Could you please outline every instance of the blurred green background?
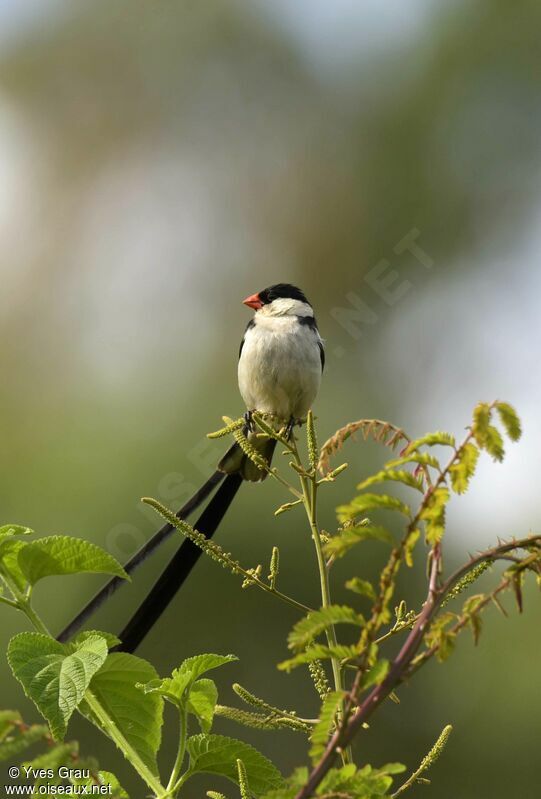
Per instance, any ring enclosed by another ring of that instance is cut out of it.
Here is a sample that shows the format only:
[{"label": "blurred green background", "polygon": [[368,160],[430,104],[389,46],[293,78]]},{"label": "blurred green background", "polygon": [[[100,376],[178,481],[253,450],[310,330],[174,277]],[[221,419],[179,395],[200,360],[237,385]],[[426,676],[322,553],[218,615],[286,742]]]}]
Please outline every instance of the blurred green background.
[{"label": "blurred green background", "polygon": [[[248,317],[242,298],[282,279],[300,284],[313,302],[327,347],[327,371],[316,409],[321,439],[349,420],[365,417],[389,418],[415,435],[440,427],[460,434],[477,400],[505,399],[517,405],[526,435],[500,466],[484,458],[470,494],[450,506],[448,562],[462,561],[467,552],[538,526],[539,416],[541,152],[541,6],[533,0],[408,1],[302,0],[151,0],[72,2],[57,0],[2,0],[0,7],[0,358],[2,364],[0,489],[3,520],[28,524],[43,534],[62,533],[90,538],[124,560],[160,523],[138,500],[148,494],[177,507],[212,469],[223,447],[204,438],[227,415],[243,411],[236,385],[237,346]],[[539,598],[530,590],[524,615],[506,620],[490,610],[479,649],[465,636],[446,666],[434,665],[401,692],[402,704],[385,706],[357,747],[360,761],[400,760],[414,767],[447,722],[456,730],[423,795],[465,799],[538,796],[537,761],[541,728]],[[286,655],[285,637],[296,615],[260,593],[240,591],[238,579],[204,561],[140,650],[163,674],[197,651],[235,652],[242,660],[219,676],[223,701],[232,701],[231,682],[238,681],[276,703],[314,714],[318,705],[304,674],[278,674],[274,664]],[[317,604],[317,582],[308,532],[300,514],[272,518],[283,494],[271,483],[243,488],[218,537],[245,564],[266,563],[273,543],[281,547],[283,588]],[[99,577],[51,579],[36,591],[48,624],[58,631],[100,583]],[[333,509],[386,455],[377,446],[359,443],[346,451],[352,469],[323,496],[322,523],[333,529]],[[117,631],[174,549],[174,542],[95,618],[96,627]],[[218,731],[244,735],[288,772],[304,758],[304,743],[292,733],[247,733],[218,722]],[[137,796],[145,792],[112,746],[77,718],[70,732]],[[382,552],[368,548],[336,570],[337,600],[346,577],[374,575]],[[29,720],[37,717],[1,661],[0,706],[22,706]],[[2,639],[20,629],[20,619],[1,611]],[[424,573],[420,567],[408,598],[419,603]]]}]

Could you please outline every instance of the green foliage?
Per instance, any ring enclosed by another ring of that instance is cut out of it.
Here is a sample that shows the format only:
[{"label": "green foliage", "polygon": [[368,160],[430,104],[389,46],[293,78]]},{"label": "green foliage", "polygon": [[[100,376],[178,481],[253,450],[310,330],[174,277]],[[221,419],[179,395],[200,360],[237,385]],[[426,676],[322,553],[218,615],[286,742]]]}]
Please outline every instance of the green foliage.
[{"label": "green foliage", "polygon": [[235,739],[219,735],[210,735],[200,734],[189,738],[187,742],[187,749],[189,756],[189,772],[191,776],[197,773],[208,773],[225,777],[238,784],[238,777],[237,760],[242,760],[247,778],[252,791],[258,795],[279,787],[283,781],[282,777],[274,765],[253,747]]},{"label": "green foliage", "polygon": [[425,522],[426,542],[432,545],[438,543],[442,539],[445,529],[445,516],[446,506],[450,498],[450,493],[448,489],[444,487],[440,487],[430,492],[426,502],[420,514],[420,519]]},{"label": "green foliage", "polygon": [[323,701],[319,715],[319,721],[311,736],[311,746],[309,754],[314,763],[320,757],[324,750],[331,732],[335,727],[337,723],[339,713],[342,707],[344,696],[343,692],[331,691]]},{"label": "green foliage", "polygon": [[278,669],[288,672],[301,665],[309,664],[314,661],[332,659],[343,661],[354,659],[359,656],[359,650],[357,646],[337,645],[331,646],[320,644],[315,644],[291,658],[278,664]]},{"label": "green foliage", "polygon": [[[158,774],[156,757],[161,741],[161,730],[163,719],[163,698],[155,694],[145,694],[136,686],[157,678],[156,670],[146,661],[128,653],[111,653],[101,668],[92,679],[91,690],[117,729],[153,774]],[[82,703],[81,710],[100,730],[102,725],[86,702]]]},{"label": "green foliage", "polygon": [[337,514],[340,522],[350,521],[365,512],[376,509],[385,509],[399,512],[408,517],[411,515],[411,511],[408,505],[407,505],[398,498],[386,495],[368,493],[355,497],[348,505],[342,505],[337,508]]},{"label": "green foliage", "polygon": [[455,447],[455,437],[449,433],[438,431],[440,432],[430,433],[413,441],[406,447],[405,454],[410,455],[417,452],[422,446],[444,446]]},{"label": "green foliage", "polygon": [[213,680],[207,679],[198,679],[191,687],[187,699],[186,706],[188,713],[193,714],[197,719],[200,725],[202,732],[208,733],[211,729],[218,697],[218,691],[216,685]]},{"label": "green foliage", "polygon": [[349,624],[359,626],[363,626],[365,622],[363,616],[357,613],[351,608],[347,606],[342,606],[332,605],[312,612],[295,624],[288,637],[288,645],[291,650],[297,652],[305,648],[314,639],[326,629],[332,625],[337,624]]},{"label": "green foliage", "polygon": [[497,411],[501,422],[509,438],[514,442],[518,441],[522,434],[522,432],[520,420],[514,408],[508,403],[497,401],[495,405]]},{"label": "green foliage", "polygon": [[409,471],[387,468],[366,479],[357,485],[358,490],[362,490],[373,485],[388,481],[398,482],[415,489],[422,493],[424,490],[422,481],[416,477]]},{"label": "green foliage", "polygon": [[20,725],[9,725],[4,739],[0,744],[0,762],[13,762],[16,757],[38,741],[46,739],[49,732],[48,727],[44,725],[34,725],[25,729]]},{"label": "green foliage", "polygon": [[92,678],[104,663],[107,656],[107,646],[105,640],[97,636],[92,636],[74,646],[65,646],[40,633],[21,633],[12,638],[8,647],[8,660],[13,673],[22,685],[25,692],[49,723],[53,737],[60,741],[65,735],[68,722],[76,708],[80,705]]},{"label": "green foliage", "polygon": [[459,494],[463,493],[467,490],[469,483],[475,472],[476,467],[479,455],[479,449],[471,442],[466,444],[461,450],[455,462],[451,465],[450,470],[451,483],[454,491]]},{"label": "green foliage", "polygon": [[0,541],[5,538],[20,535],[29,535],[33,534],[33,530],[25,526],[16,524],[9,524],[0,526]]},{"label": "green foliage", "polygon": [[375,685],[377,685],[383,682],[389,672],[390,664],[388,660],[383,659],[376,662],[366,673],[363,677],[361,685],[364,690]]},{"label": "green foliage", "polygon": [[374,588],[370,582],[358,577],[354,577],[346,582],[345,586],[349,590],[361,596],[363,596],[371,600],[376,600],[376,594]]},{"label": "green foliage", "polygon": [[19,551],[18,560],[21,570],[29,584],[33,585],[43,578],[52,575],[61,575],[81,573],[103,573],[129,579],[127,574],[115,558],[98,546],[82,539],[65,536],[50,536],[27,544]]},{"label": "green foliage", "polygon": [[360,543],[370,540],[374,540],[389,544],[393,543],[392,535],[384,526],[368,523],[354,524],[346,526],[324,544],[324,551],[327,557],[335,557],[339,558],[343,556],[354,546]]},{"label": "green foliage", "polygon": [[[391,795],[393,777],[405,768],[392,763],[379,769],[354,765],[349,746],[356,729],[368,729],[367,720],[387,698],[399,702],[393,690],[432,657],[447,660],[462,629],[470,628],[477,643],[481,629],[481,614],[491,601],[499,606],[498,593],[512,589],[521,611],[524,578],[529,571],[541,579],[541,535],[500,545],[472,559],[446,578],[442,542],[450,493],[461,494],[469,487],[482,449],[496,461],[504,457],[503,437],[493,422],[496,417],[511,441],[521,437],[520,423],[513,408],[506,403],[478,404],[465,439],[458,445],[450,433],[433,433],[411,441],[401,428],[376,420],[361,420],[341,428],[319,451],[312,413],[307,418],[308,465],[303,464],[294,435],[287,440],[283,429],[254,413],[262,437],[274,437],[286,449],[297,488],[275,469],[268,473],[296,499],[279,507],[278,514],[297,505],[305,510],[314,547],[321,590],[321,608],[314,610],[277,590],[281,555],[273,546],[266,583],[260,566],[246,570],[238,561],[155,500],[144,500],[213,559],[244,579],[243,585],[256,585],[301,612],[287,639],[292,656],[277,667],[286,672],[305,664],[322,703],[318,718],[300,718],[296,711],[279,708],[237,684],[232,688],[250,710],[218,705],[218,687],[206,674],[237,659],[232,655],[203,654],[186,659],[168,677],[160,678],[149,663],[132,655],[106,652],[119,643],[114,635],[91,630],[79,634],[66,646],[52,638],[32,605],[32,586],[46,576],[93,572],[127,576],[118,562],[98,547],[68,536],[52,536],[28,543],[29,529],[17,524],[0,527],[0,604],[22,611],[38,632],[18,634],[9,643],[8,656],[12,671],[49,725],[25,726],[17,712],[0,712],[0,759],[11,760],[39,742],[49,748],[27,762],[34,768],[55,768],[66,760],[91,763],[91,779],[72,778],[72,784],[87,787],[111,784],[114,798],[127,797],[113,774],[100,771],[95,761],[80,761],[76,742],[60,743],[76,709],[113,740],[136,769],[156,799],[175,799],[193,775],[203,773],[224,777],[238,785],[241,799],[294,799],[298,794],[307,799],[308,769],[297,769],[286,782],[266,757],[244,742],[210,732],[217,716],[259,730],[292,730],[310,736],[312,796],[328,799],[373,799],[379,796],[398,796],[410,787],[426,781],[422,775],[440,754],[451,730],[447,726],[417,770]],[[341,526],[332,536],[319,529],[316,504],[319,486],[335,481],[347,464],[330,471],[329,459],[358,431],[394,449],[400,441],[406,443],[400,454],[356,486],[361,493],[336,509]],[[392,546],[377,581],[354,575],[345,586],[365,600],[368,609],[364,616],[348,605],[335,605],[331,598],[330,569],[336,558],[343,557],[357,544],[370,540],[382,541]],[[428,547],[427,595],[417,611],[407,609],[404,600],[396,599],[395,620],[391,622],[392,600],[403,563],[411,567],[423,526]],[[166,699],[178,715],[178,750],[166,788],[161,784],[157,762]],[[464,592],[500,557],[513,561],[492,593],[467,596],[460,615],[442,610],[448,602]],[[365,493],[365,489],[382,483],[397,484],[416,490],[421,497],[415,509],[393,495]],[[231,434],[254,463],[260,457],[244,433],[244,419],[233,421],[224,417],[227,426],[214,437]],[[395,542],[389,531],[362,515],[379,510],[398,511],[402,530]],[[449,446],[451,459],[442,467],[438,459],[423,448]],[[354,643],[341,643],[343,624],[354,630]],[[386,649],[388,639],[401,635],[403,641]],[[218,791],[208,791],[210,799],[224,799]],[[202,732],[192,735],[195,724]]]},{"label": "green foliage", "polygon": [[157,694],[162,696],[179,708],[183,708],[192,687],[199,677],[208,672],[239,659],[233,655],[202,654],[184,660],[180,666],[172,672],[171,677],[153,679],[139,686],[146,694],[151,693]]}]

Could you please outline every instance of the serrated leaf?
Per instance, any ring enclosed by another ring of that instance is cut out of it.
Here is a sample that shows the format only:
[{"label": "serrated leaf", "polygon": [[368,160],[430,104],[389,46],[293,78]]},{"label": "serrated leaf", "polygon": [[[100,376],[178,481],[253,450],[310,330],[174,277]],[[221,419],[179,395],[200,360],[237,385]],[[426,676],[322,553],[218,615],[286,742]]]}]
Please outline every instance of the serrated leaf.
[{"label": "serrated leaf", "polygon": [[33,725],[27,729],[19,732],[15,735],[9,737],[0,743],[0,762],[11,761],[31,746],[38,741],[47,739],[49,732],[47,725]]},{"label": "serrated leaf", "polygon": [[[147,683],[157,677],[156,671],[150,663],[136,656],[125,653],[111,653],[99,671],[93,677],[90,688],[92,692],[123,735],[155,775],[158,773],[156,759],[161,740],[161,728],[163,721],[163,698],[155,694],[146,694],[135,686],[139,683]],[[81,705],[81,711],[101,728],[84,701]]]},{"label": "serrated leaf", "polygon": [[25,590],[27,586],[27,580],[19,565],[18,559],[19,553],[29,544],[14,537],[6,536],[0,542],[0,561],[2,566],[2,570],[10,576],[21,591]]},{"label": "serrated leaf", "polygon": [[6,710],[2,710],[0,713],[0,743],[17,725],[22,723],[22,719],[18,711]]},{"label": "serrated leaf", "polygon": [[97,636],[90,637],[76,646],[65,646],[40,633],[22,633],[11,639],[8,648],[8,660],[13,673],[22,685],[26,694],[36,705],[39,711],[49,723],[53,737],[57,740],[61,740],[65,734],[68,722],[76,708],[80,705],[92,678],[107,658],[107,648],[105,640]]},{"label": "serrated leaf", "polygon": [[390,665],[388,660],[383,659],[376,662],[363,677],[362,686],[364,690],[374,685],[381,684],[389,672]]},{"label": "serrated leaf", "polygon": [[278,664],[278,669],[289,672],[296,667],[310,663],[314,661],[335,658],[339,660],[351,660],[358,657],[359,652],[356,646],[338,645],[330,647],[322,644],[314,644],[298,654],[294,657]]},{"label": "serrated leaf", "polygon": [[342,505],[337,508],[337,514],[340,522],[345,522],[353,519],[366,511],[377,509],[385,509],[399,512],[409,517],[411,513],[409,506],[397,498],[387,495],[367,493],[356,497],[347,505]]},{"label": "serrated leaf", "polygon": [[[32,769],[37,772],[41,769],[52,769],[56,776],[60,766],[74,767],[74,759],[78,753],[78,742],[72,741],[65,744],[59,744],[48,749],[42,754],[29,761],[22,763],[20,768]],[[42,784],[51,783],[51,779],[47,777],[35,779],[34,787],[37,788]],[[60,783],[62,779],[58,778],[55,782]]]},{"label": "serrated leaf", "polygon": [[384,526],[369,524],[362,524],[349,527],[341,531],[338,535],[334,536],[327,541],[324,546],[324,552],[327,557],[341,557],[348,552],[351,547],[368,540],[375,540],[392,545],[394,541],[391,534]]},{"label": "serrated leaf", "polygon": [[6,525],[0,526],[0,540],[4,538],[21,535],[30,535],[34,533],[32,529],[25,526],[20,525],[16,524],[8,524]]},{"label": "serrated leaf", "polygon": [[79,643],[83,642],[90,637],[97,636],[105,639],[108,649],[112,649],[113,648],[121,643],[120,639],[112,633],[95,630],[79,632],[76,637],[70,642],[76,645]]},{"label": "serrated leaf", "polygon": [[420,532],[418,529],[414,529],[408,534],[404,547],[404,557],[406,564],[409,568],[413,567],[413,552],[416,545],[420,537]]},{"label": "serrated leaf", "polygon": [[445,529],[445,515],[446,505],[450,498],[450,494],[448,488],[440,487],[432,492],[429,497],[425,506],[420,514],[420,519],[424,521],[426,526],[426,537],[427,543],[433,545],[441,540]]},{"label": "serrated leaf", "polygon": [[419,465],[430,466],[437,469],[441,469],[440,463],[436,457],[429,453],[424,453],[414,452],[409,455],[404,456],[399,458],[390,460],[386,464],[386,468],[389,469],[395,468],[406,464],[415,463]]},{"label": "serrated leaf", "polygon": [[460,451],[458,460],[450,467],[451,482],[453,489],[456,493],[461,494],[467,490],[469,483],[475,472],[479,454],[477,446],[470,442],[465,445]]},{"label": "serrated leaf", "polygon": [[178,707],[182,707],[187,695],[187,689],[202,674],[239,659],[234,655],[201,654],[184,660],[179,667],[173,671],[171,677],[155,679],[139,686],[145,693],[155,693],[160,694]]},{"label": "serrated leaf", "polygon": [[372,600],[375,600],[376,596],[374,588],[370,582],[360,578],[356,577],[349,580],[345,583],[345,587],[349,590],[361,596],[367,597]]},{"label": "serrated leaf", "polygon": [[505,453],[503,439],[499,431],[496,427],[489,425],[486,431],[485,436],[484,446],[486,450],[493,459],[499,462],[503,461]]},{"label": "serrated leaf", "polygon": [[430,433],[411,442],[407,447],[404,454],[407,456],[417,451],[421,446],[455,446],[455,440],[454,436],[446,432],[438,431],[439,432]]},{"label": "serrated leaf", "polygon": [[18,558],[20,568],[28,581],[32,586],[41,579],[48,576],[81,573],[104,573],[130,579],[118,561],[111,555],[100,547],[85,540],[66,536],[50,536],[30,543],[20,551]]},{"label": "serrated leaf", "polygon": [[358,626],[363,626],[365,621],[362,615],[355,612],[352,608],[345,606],[332,605],[318,610],[312,611],[296,623],[288,637],[288,647],[294,651],[298,651],[304,648],[314,639],[326,629],[335,624],[350,624]]},{"label": "serrated leaf", "polygon": [[283,782],[283,778],[275,766],[264,756],[253,747],[238,740],[218,735],[210,735],[200,734],[189,738],[187,742],[187,749],[190,759],[189,769],[192,774],[203,772],[224,776],[238,785],[237,758],[243,762],[251,789],[255,794],[259,795],[281,786]]},{"label": "serrated leaf", "polygon": [[204,678],[198,680],[191,686],[187,701],[187,708],[188,712],[196,716],[200,725],[202,732],[208,733],[211,729],[218,696],[218,691],[216,685],[213,680]]},{"label": "serrated leaf", "polygon": [[110,772],[101,770],[96,774],[94,774],[87,778],[82,779],[70,780],[73,785],[89,787],[87,788],[95,790],[97,776],[100,786],[107,786],[107,792],[102,794],[115,799],[129,799],[129,796],[120,784],[116,776]]},{"label": "serrated leaf", "polygon": [[407,470],[400,470],[387,468],[376,473],[357,485],[357,489],[362,490],[370,486],[388,481],[398,482],[415,489],[423,493],[424,491],[422,481]]},{"label": "serrated leaf", "polygon": [[328,741],[331,732],[335,725],[336,716],[341,708],[344,696],[342,692],[333,691],[328,694],[323,701],[320,712],[318,724],[315,726],[311,736],[311,746],[309,754],[313,762],[317,761],[323,753]]},{"label": "serrated leaf", "polygon": [[522,432],[520,420],[514,408],[510,404],[503,402],[497,402],[496,407],[500,420],[509,438],[513,441],[517,441],[520,439]]},{"label": "serrated leaf", "polygon": [[484,447],[486,439],[486,433],[490,424],[491,416],[491,410],[488,403],[480,403],[474,408],[472,430],[477,442],[480,446]]}]

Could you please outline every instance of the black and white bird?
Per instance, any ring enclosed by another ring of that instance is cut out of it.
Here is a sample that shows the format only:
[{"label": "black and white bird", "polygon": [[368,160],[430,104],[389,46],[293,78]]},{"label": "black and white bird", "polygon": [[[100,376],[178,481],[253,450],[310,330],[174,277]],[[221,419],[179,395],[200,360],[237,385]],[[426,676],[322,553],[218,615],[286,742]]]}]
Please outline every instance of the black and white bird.
[{"label": "black and white bird", "polygon": [[[324,350],[312,306],[300,289],[288,283],[278,283],[246,298],[243,302],[255,312],[247,327],[240,346],[238,366],[239,389],[247,409],[245,433],[270,466],[276,441],[257,435],[251,424],[251,412],[256,411],[269,415],[277,427],[287,427],[289,431],[306,417],[318,393],[325,360]],[[243,481],[257,482],[264,479],[268,472],[257,467],[235,442],[219,463],[216,471],[196,493],[175,515],[184,520],[205,501],[215,488],[219,487],[194,527],[208,538],[214,534]],[[191,571],[202,551],[189,540],[185,540],[180,547],[150,592],[119,636],[122,644],[118,647],[124,651],[133,652],[170,602]],[[57,638],[66,642],[96,609],[124,582],[115,576],[96,594]],[[129,575],[176,529],[167,523],[123,567]]]},{"label": "black and white bird", "polygon": [[[248,324],[240,346],[238,366],[239,389],[249,413],[256,410],[274,417],[277,423],[293,425],[305,418],[314,401],[319,389],[324,363],[324,349],[312,307],[301,290],[290,284],[277,284],[247,298],[243,303],[255,310],[254,316]],[[257,468],[236,444],[224,457],[217,468],[229,474],[239,472],[245,480],[256,481],[264,479],[268,473]],[[270,463],[276,440],[262,440],[247,431],[252,443]]]}]

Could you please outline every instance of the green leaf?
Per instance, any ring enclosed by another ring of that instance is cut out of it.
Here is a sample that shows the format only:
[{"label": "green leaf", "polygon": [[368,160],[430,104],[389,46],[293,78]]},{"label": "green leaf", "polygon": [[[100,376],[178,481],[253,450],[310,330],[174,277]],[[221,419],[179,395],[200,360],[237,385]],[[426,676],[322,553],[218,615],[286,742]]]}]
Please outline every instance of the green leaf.
[{"label": "green leaf", "polygon": [[27,586],[27,580],[20,567],[18,559],[20,552],[29,544],[16,538],[8,537],[4,537],[0,542],[0,560],[2,571],[9,575],[21,591],[25,590]]},{"label": "green leaf", "polygon": [[[116,776],[110,772],[100,770],[97,775],[99,781],[99,785],[104,786],[108,786],[106,794],[101,794],[112,798],[113,799],[129,799],[129,796],[120,784]],[[89,777],[82,780],[72,781],[72,784],[88,787],[90,789],[96,785],[94,774]]]},{"label": "green leaf", "polygon": [[503,439],[499,431],[496,427],[489,425],[486,431],[484,445],[486,450],[493,459],[499,462],[503,461],[505,453]]},{"label": "green leaf", "polygon": [[517,441],[520,439],[522,432],[520,420],[514,408],[510,404],[503,402],[497,402],[496,407],[500,420],[509,438],[513,441]]},{"label": "green leaf", "polygon": [[28,544],[18,555],[20,568],[32,586],[41,579],[51,575],[62,575],[80,573],[105,573],[129,579],[127,574],[115,558],[100,547],[85,540],[66,536],[50,536]]},{"label": "green leaf", "polygon": [[338,645],[330,647],[322,644],[314,644],[292,658],[278,664],[278,669],[289,672],[298,666],[310,663],[314,661],[335,658],[339,660],[351,660],[358,657],[359,652],[356,646]]},{"label": "green leaf", "polygon": [[30,528],[21,525],[15,524],[9,524],[0,526],[0,540],[4,538],[20,535],[31,535],[34,531]]},{"label": "green leaf", "polygon": [[298,651],[305,648],[314,639],[327,628],[335,624],[341,623],[350,624],[358,626],[364,626],[365,621],[362,615],[355,612],[352,608],[345,606],[332,605],[318,610],[312,611],[299,621],[294,626],[288,637],[288,647],[294,651]]},{"label": "green leaf", "polygon": [[[90,687],[92,692],[125,738],[136,751],[147,766],[156,776],[158,772],[156,758],[161,740],[161,728],[163,721],[163,697],[153,694],[147,695],[135,686],[139,683],[146,683],[157,677],[156,672],[150,663],[138,657],[125,653],[111,653],[101,668],[93,678]],[[88,706],[83,702],[80,710],[100,728],[101,726],[94,717]]]},{"label": "green leaf", "polygon": [[345,587],[349,590],[359,595],[367,597],[371,600],[375,600],[376,596],[374,588],[370,582],[360,578],[356,577],[349,580],[345,583]]},{"label": "green leaf", "polygon": [[93,676],[104,662],[107,656],[107,646],[105,640],[97,636],[90,637],[76,646],[65,646],[40,633],[22,633],[12,638],[8,647],[8,660],[14,675],[22,685],[26,694],[36,705],[41,714],[46,718],[49,723],[53,737],[57,740],[61,740],[65,734],[68,722],[74,711],[80,704]]},{"label": "green leaf", "polygon": [[32,769],[37,772],[41,769],[52,769],[57,779],[43,778],[38,778],[35,783],[35,788],[42,784],[50,783],[54,780],[55,784],[63,782],[57,776],[58,768],[61,766],[75,767],[74,760],[78,754],[78,742],[72,741],[65,744],[59,744],[48,749],[42,754],[31,760],[21,764],[22,768]]},{"label": "green leaf", "polygon": [[22,723],[22,719],[20,714],[18,711],[4,710],[0,712],[0,742],[18,725]]},{"label": "green leaf", "polygon": [[350,550],[354,546],[365,541],[372,540],[377,540],[392,545],[393,541],[392,535],[385,527],[369,523],[367,524],[352,525],[343,529],[338,535],[334,536],[327,541],[324,546],[324,552],[327,557],[341,557]]},{"label": "green leaf", "polygon": [[424,521],[426,526],[426,542],[432,545],[440,541],[445,530],[445,515],[446,505],[450,498],[450,494],[448,488],[440,487],[432,492],[429,497],[425,506],[420,514],[420,519]]},{"label": "green leaf", "polygon": [[413,552],[418,541],[420,537],[420,531],[417,529],[413,529],[408,535],[405,542],[404,547],[404,558],[407,566],[411,568],[413,565]]},{"label": "green leaf", "polygon": [[387,469],[395,468],[406,464],[415,463],[419,465],[430,466],[440,470],[441,468],[440,464],[437,458],[431,454],[425,453],[414,452],[410,454],[396,459],[389,460],[386,464]]},{"label": "green leaf", "polygon": [[389,661],[383,659],[376,662],[363,677],[362,685],[363,689],[367,689],[373,685],[377,685],[383,682],[389,671],[390,666]]},{"label": "green leaf", "polygon": [[333,691],[326,696],[322,704],[318,723],[315,727],[311,736],[311,746],[309,754],[313,762],[316,762],[321,756],[327,744],[331,732],[335,725],[336,716],[342,705],[344,696],[343,692]]},{"label": "green leaf", "polygon": [[112,633],[95,630],[79,632],[76,637],[70,642],[73,644],[77,644],[86,641],[89,637],[98,636],[105,639],[107,646],[109,650],[121,643],[120,639]]},{"label": "green leaf", "polygon": [[384,509],[397,511],[409,517],[411,514],[410,507],[397,498],[386,495],[367,493],[356,497],[347,505],[342,505],[337,508],[337,512],[339,521],[343,522],[351,520],[363,513],[370,510],[377,509]]},{"label": "green leaf", "polygon": [[243,762],[251,789],[258,796],[266,792],[281,786],[283,782],[282,776],[273,764],[253,747],[240,741],[225,736],[200,734],[189,738],[187,742],[187,749],[190,759],[189,770],[191,774],[203,772],[223,776],[238,784],[237,758]]},{"label": "green leaf", "polygon": [[438,445],[455,447],[455,440],[454,436],[446,432],[439,431],[434,433],[429,433],[422,437],[411,442],[407,447],[404,454],[407,456],[417,451],[422,446],[434,446]]},{"label": "green leaf", "polygon": [[228,663],[238,660],[236,656],[232,655],[202,654],[184,660],[179,667],[173,671],[171,677],[154,679],[138,686],[146,693],[158,693],[180,708],[184,704],[189,686],[201,675]]},{"label": "green leaf", "polygon": [[475,472],[476,467],[479,455],[479,449],[472,443],[468,443],[460,450],[458,459],[450,468],[451,483],[454,491],[459,494],[464,493],[467,489],[470,481]]},{"label": "green leaf", "polygon": [[357,489],[361,490],[373,485],[388,481],[398,482],[424,493],[423,483],[419,478],[414,476],[410,471],[391,469],[387,468],[378,472],[357,485]]},{"label": "green leaf", "polygon": [[0,743],[0,762],[12,761],[20,754],[38,741],[48,738],[49,730],[46,725],[32,725],[31,727],[7,738]]},{"label": "green leaf", "polygon": [[218,691],[216,685],[213,680],[203,678],[197,681],[192,685],[188,696],[187,707],[188,712],[196,716],[199,722],[202,732],[208,733],[211,729],[217,701],[218,697]]},{"label": "green leaf", "polygon": [[479,446],[484,447],[486,440],[486,435],[491,419],[491,409],[489,403],[480,403],[474,408],[472,431]]}]

